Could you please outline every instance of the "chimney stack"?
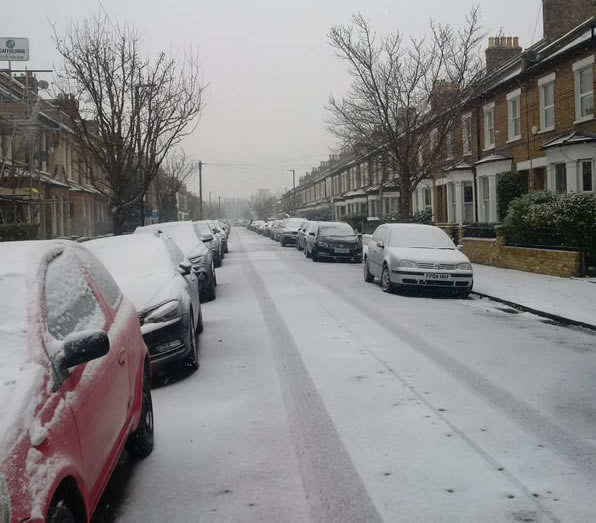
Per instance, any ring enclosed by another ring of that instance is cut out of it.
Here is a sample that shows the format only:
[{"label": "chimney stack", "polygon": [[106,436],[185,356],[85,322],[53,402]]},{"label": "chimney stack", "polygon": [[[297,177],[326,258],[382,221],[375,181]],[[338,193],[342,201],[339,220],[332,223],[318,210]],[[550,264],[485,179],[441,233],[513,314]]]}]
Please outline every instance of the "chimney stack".
[{"label": "chimney stack", "polygon": [[590,18],[596,16],[596,3],[592,0],[542,0],[543,6],[543,35],[544,39],[550,42],[559,38]]},{"label": "chimney stack", "polygon": [[522,53],[522,49],[519,45],[519,36],[512,37],[498,36],[496,37],[489,37],[489,42],[488,47],[485,52],[486,56],[486,65],[487,73],[492,73],[504,64]]}]

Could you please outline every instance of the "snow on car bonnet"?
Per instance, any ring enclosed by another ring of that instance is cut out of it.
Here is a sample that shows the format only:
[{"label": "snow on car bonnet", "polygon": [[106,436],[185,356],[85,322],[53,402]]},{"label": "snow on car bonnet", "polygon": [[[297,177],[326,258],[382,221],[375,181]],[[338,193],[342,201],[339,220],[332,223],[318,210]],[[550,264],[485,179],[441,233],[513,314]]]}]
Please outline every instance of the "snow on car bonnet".
[{"label": "snow on car bonnet", "polygon": [[43,378],[43,369],[34,359],[28,342],[32,319],[28,316],[32,300],[36,299],[37,294],[35,290],[37,263],[43,251],[44,242],[8,242],[0,245],[0,458],[8,450],[19,430],[19,422],[26,423],[32,419],[35,402],[33,396]]}]

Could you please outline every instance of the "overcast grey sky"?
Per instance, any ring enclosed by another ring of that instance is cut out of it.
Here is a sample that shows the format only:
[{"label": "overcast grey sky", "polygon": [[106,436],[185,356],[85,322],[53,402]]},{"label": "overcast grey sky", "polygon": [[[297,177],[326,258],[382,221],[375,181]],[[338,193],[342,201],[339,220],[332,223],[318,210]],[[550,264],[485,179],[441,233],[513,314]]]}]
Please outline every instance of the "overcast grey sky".
[{"label": "overcast grey sky", "polygon": [[[541,0],[318,0],[166,0],[68,0],[20,0],[3,11],[3,37],[28,37],[30,41],[30,68],[47,69],[60,60],[54,48],[51,23],[61,27],[71,19],[75,20],[98,14],[102,6],[113,20],[130,22],[143,32],[145,49],[153,55],[162,50],[181,52],[191,45],[200,51],[205,79],[208,83],[208,104],[197,129],[183,144],[187,155],[204,162],[204,197],[229,197],[248,196],[261,187],[275,191],[292,186],[292,174],[287,170],[295,168],[297,178],[328,157],[338,144],[326,129],[324,107],[330,93],[341,96],[350,82],[343,63],[335,56],[327,41],[327,33],[332,25],[350,23],[351,15],[359,11],[370,20],[379,34],[399,30],[404,33],[419,36],[427,32],[430,18],[459,27],[472,6],[480,5],[482,29],[491,36],[502,30],[506,36],[520,36],[520,46],[527,47],[542,37]],[[198,193],[194,180],[190,189]],[[39,75],[50,81],[50,75]]]}]

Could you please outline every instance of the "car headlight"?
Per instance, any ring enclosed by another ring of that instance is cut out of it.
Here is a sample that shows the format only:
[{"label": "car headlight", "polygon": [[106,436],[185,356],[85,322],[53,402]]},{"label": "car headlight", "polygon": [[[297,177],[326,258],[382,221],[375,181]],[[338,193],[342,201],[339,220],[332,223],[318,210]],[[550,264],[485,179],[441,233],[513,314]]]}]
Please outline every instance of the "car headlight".
[{"label": "car headlight", "polygon": [[328,243],[319,241],[318,243],[317,241],[317,245],[322,247],[329,248],[329,244]]},{"label": "car headlight", "polygon": [[460,270],[467,271],[471,271],[472,269],[472,267],[470,263],[461,263],[457,265],[457,269]]},{"label": "car headlight", "polygon": [[164,322],[177,317],[180,316],[180,304],[178,300],[172,300],[158,307],[145,316],[144,323],[151,323]]},{"label": "car headlight", "polygon": [[0,523],[10,523],[10,498],[5,480],[1,475],[0,477]]},{"label": "car headlight", "polygon": [[417,264],[415,262],[407,260],[400,260],[399,263],[399,267],[408,268],[416,268],[417,266]]}]

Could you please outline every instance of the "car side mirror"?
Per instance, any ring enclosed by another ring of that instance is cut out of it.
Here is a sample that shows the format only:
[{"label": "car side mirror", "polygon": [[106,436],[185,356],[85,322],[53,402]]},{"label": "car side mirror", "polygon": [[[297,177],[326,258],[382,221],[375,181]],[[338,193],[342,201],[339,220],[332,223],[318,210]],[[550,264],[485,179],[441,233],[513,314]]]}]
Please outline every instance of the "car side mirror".
[{"label": "car side mirror", "polygon": [[99,358],[108,353],[110,346],[109,338],[103,330],[86,331],[68,336],[64,342],[60,362],[60,367],[65,371],[68,369]]},{"label": "car side mirror", "polygon": [[463,252],[464,252],[464,246],[460,244],[458,244],[456,248],[458,251]]},{"label": "car side mirror", "polygon": [[212,234],[204,234],[201,239],[204,242],[208,242],[213,241],[214,238]]},{"label": "car side mirror", "polygon": [[188,261],[185,260],[179,264],[179,270],[180,274],[185,275],[189,275],[191,272],[192,268],[192,264]]},{"label": "car side mirror", "polygon": [[377,246],[382,249],[384,249],[385,245],[383,242],[379,241],[378,243],[377,241]]}]

